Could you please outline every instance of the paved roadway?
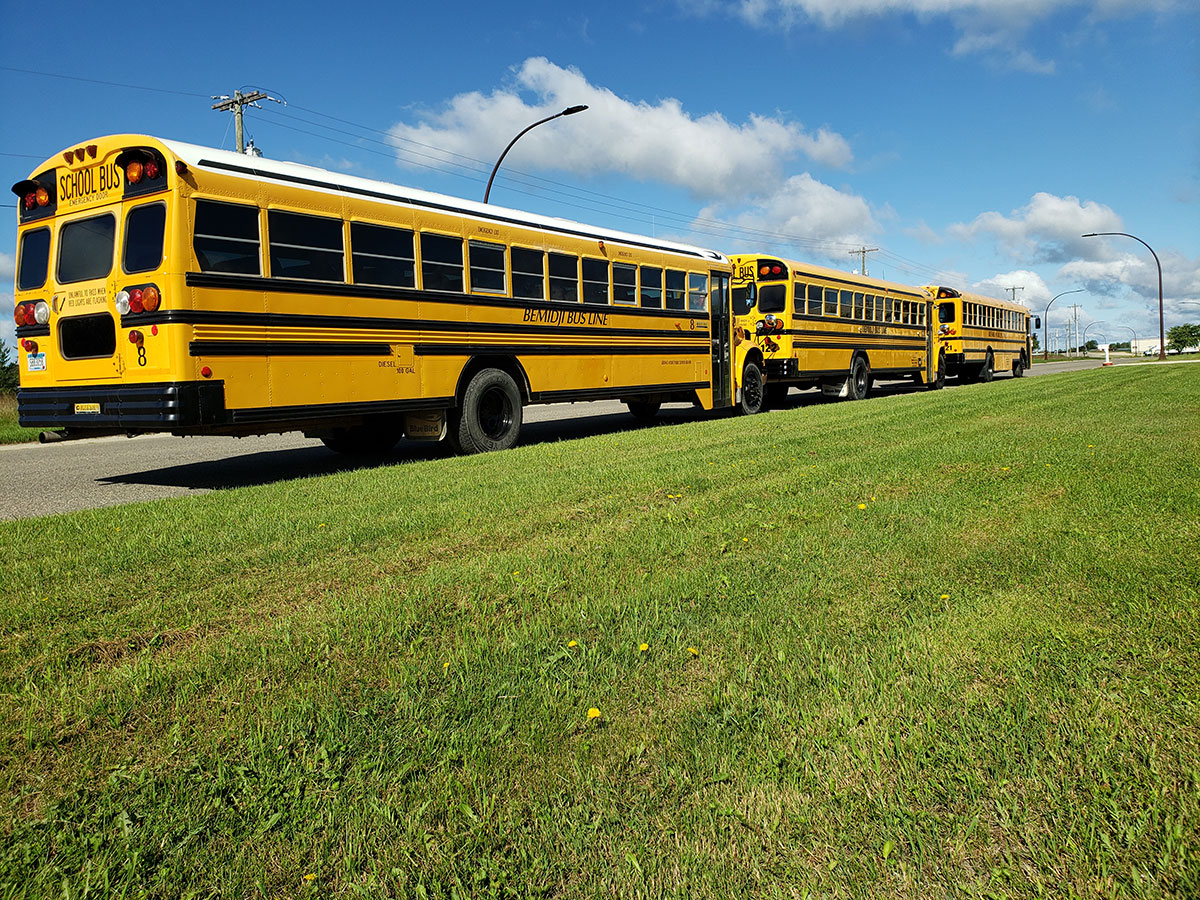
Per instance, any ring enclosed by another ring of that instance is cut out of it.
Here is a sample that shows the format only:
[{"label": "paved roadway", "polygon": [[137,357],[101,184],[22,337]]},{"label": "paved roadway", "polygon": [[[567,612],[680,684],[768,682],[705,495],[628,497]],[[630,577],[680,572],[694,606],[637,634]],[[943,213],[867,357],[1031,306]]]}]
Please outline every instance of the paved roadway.
[{"label": "paved roadway", "polygon": [[[206,493],[210,491],[330,473],[381,464],[354,461],[330,452],[319,442],[293,433],[242,438],[147,435],[134,438],[112,437],[52,444],[0,445],[0,470],[7,474],[0,482],[0,519],[23,518],[155,499]],[[643,427],[628,414],[623,405],[615,401],[526,407],[522,444],[568,439]],[[406,463],[445,455],[444,445],[402,441],[386,464]],[[1029,374],[1033,376],[1100,366],[1099,359],[1035,365]],[[677,423],[699,417],[701,412],[682,405],[667,406],[654,421],[656,425]],[[790,394],[789,406],[826,402],[816,390]],[[882,393],[914,391],[905,385],[881,385]]]}]

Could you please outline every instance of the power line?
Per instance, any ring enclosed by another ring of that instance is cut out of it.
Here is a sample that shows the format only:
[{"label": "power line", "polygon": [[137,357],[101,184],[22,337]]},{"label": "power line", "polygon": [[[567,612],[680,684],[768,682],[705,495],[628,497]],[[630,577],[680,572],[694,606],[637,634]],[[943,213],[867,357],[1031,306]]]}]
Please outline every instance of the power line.
[{"label": "power line", "polygon": [[69,80],[106,86],[145,91],[190,97],[205,97],[209,95],[195,92],[188,92],[152,87],[144,85],[138,85],[94,79],[90,78],[31,70],[8,66],[0,65],[0,69],[17,73]]}]

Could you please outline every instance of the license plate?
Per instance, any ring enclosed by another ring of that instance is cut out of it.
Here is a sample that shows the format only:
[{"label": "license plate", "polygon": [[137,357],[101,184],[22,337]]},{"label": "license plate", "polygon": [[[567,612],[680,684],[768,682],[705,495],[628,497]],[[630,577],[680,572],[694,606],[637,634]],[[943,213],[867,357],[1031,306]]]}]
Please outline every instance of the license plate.
[{"label": "license plate", "polygon": [[75,414],[100,414],[100,404],[97,402],[93,402],[89,403],[76,403],[74,406],[74,410]]},{"label": "license plate", "polygon": [[27,370],[31,372],[46,371],[46,357],[45,353],[32,353],[27,356]]}]

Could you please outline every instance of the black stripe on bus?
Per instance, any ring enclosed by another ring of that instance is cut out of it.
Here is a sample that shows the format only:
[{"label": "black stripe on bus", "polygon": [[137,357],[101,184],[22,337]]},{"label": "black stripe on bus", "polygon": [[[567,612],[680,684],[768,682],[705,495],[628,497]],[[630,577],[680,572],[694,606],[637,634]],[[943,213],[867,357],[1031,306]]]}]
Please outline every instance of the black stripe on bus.
[{"label": "black stripe on bus", "polygon": [[393,194],[292,175],[262,171],[254,168],[201,159],[198,165],[216,169],[234,172],[262,179],[296,184],[348,194],[406,204],[410,206],[452,213],[470,218],[513,225],[532,230],[563,234],[593,240],[606,240],[619,244],[664,252],[680,256],[689,256],[721,264],[720,256],[647,242],[599,232],[588,232],[554,225],[538,223],[425,200],[420,200],[400,194]]},{"label": "black stripe on bus", "polygon": [[385,415],[408,412],[440,410],[454,406],[454,397],[434,397],[406,400],[370,401],[306,405],[285,407],[236,408],[227,410],[229,421],[235,424],[268,423],[279,421],[301,421],[309,419],[332,419],[370,415]]},{"label": "black stripe on bus", "polygon": [[917,351],[925,349],[925,343],[921,341],[915,341],[908,343],[895,343],[867,342],[859,339],[842,342],[816,341],[810,342],[794,341],[794,349],[817,350],[861,350],[865,352],[874,351]]},{"label": "black stripe on bus", "polygon": [[[549,313],[565,316],[569,314],[628,315],[643,318],[689,319],[698,325],[683,334],[708,338],[708,313],[683,310],[661,310],[619,306],[548,301],[526,301],[509,298],[419,291],[414,289],[388,288],[332,282],[310,281],[191,272],[185,278],[187,286],[283,293],[297,293],[344,298],[362,298],[407,300],[417,302],[494,307],[539,316]],[[425,320],[355,316],[174,310],[164,310],[154,313],[141,313],[129,318],[127,327],[175,322],[194,324],[233,324],[215,316],[276,316],[282,324],[296,325],[298,320],[310,321],[320,327],[336,326],[361,328],[406,329],[423,327],[437,330],[441,323]],[[589,328],[588,333],[631,336],[669,333],[659,328]],[[545,325],[532,321],[514,326],[495,325],[496,330],[511,328],[514,333],[536,333],[535,328],[565,328],[573,333],[577,330],[566,326]],[[442,330],[466,330],[471,323],[447,322]]]},{"label": "black stripe on bus", "polygon": [[540,356],[633,355],[677,355],[702,357],[708,360],[711,351],[707,345],[688,347],[661,345],[539,345],[468,343],[420,343],[414,345],[414,353],[419,356],[468,356],[478,354],[487,355]]},{"label": "black stripe on bus", "polygon": [[197,340],[189,343],[189,353],[191,357],[209,356],[390,356],[390,345],[383,343],[347,342],[236,340]]},{"label": "black stripe on bus", "polygon": [[552,391],[532,392],[531,402],[544,403],[567,402],[576,402],[623,398],[647,393],[654,394],[673,393],[708,389],[712,386],[707,382],[683,383],[634,386],[620,386],[586,389],[573,389]]}]

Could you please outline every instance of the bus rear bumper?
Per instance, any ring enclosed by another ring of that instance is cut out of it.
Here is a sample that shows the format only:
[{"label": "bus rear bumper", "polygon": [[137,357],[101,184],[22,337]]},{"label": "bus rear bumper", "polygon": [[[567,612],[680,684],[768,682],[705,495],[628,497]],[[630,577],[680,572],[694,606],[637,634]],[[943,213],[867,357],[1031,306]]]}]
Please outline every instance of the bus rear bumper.
[{"label": "bus rear bumper", "polygon": [[70,435],[84,435],[170,431],[227,422],[228,416],[225,406],[223,382],[183,382],[112,386],[92,386],[19,389],[17,396],[19,424],[24,427],[63,429]]}]

